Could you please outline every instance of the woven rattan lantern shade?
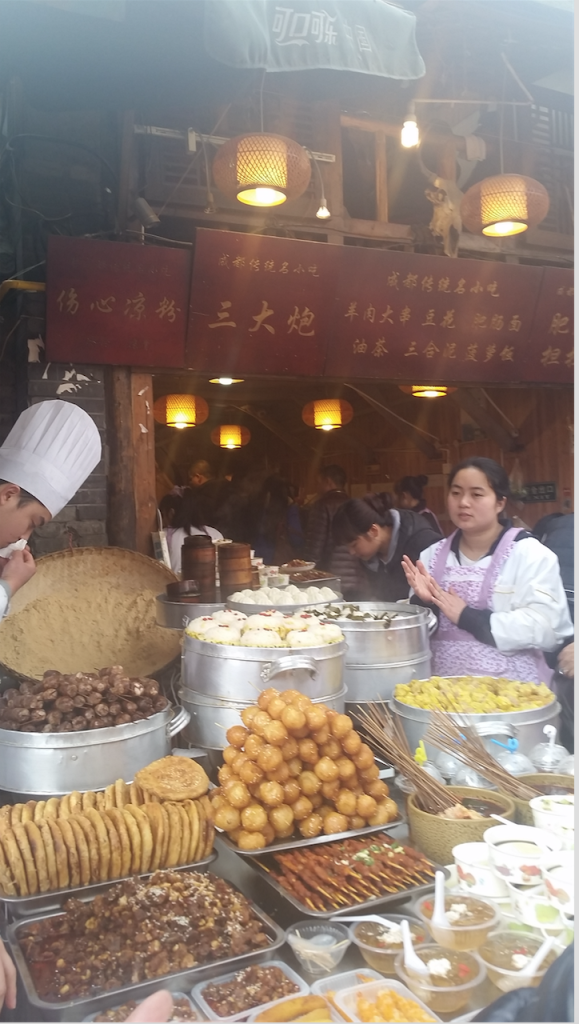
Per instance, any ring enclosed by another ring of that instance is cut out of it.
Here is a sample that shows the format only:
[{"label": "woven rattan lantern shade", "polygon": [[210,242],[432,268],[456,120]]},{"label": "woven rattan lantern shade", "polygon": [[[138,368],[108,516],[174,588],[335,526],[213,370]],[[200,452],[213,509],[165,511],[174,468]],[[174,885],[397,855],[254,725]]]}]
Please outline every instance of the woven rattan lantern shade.
[{"label": "woven rattan lantern shade", "polygon": [[338,428],[350,422],[353,417],[353,409],[349,402],[341,399],[321,399],[307,404],[302,411],[302,419],[308,426],[327,431]]},{"label": "woven rattan lantern shade", "polygon": [[537,225],[545,218],[549,209],[549,195],[541,183],[529,177],[513,174],[502,174],[487,178],[471,187],[463,196],[460,209],[463,225],[471,232],[500,237],[517,234]]},{"label": "woven rattan lantern shade", "polygon": [[197,426],[208,418],[209,409],[206,401],[199,396],[187,394],[171,394],[155,400],[153,411],[154,417],[157,422],[180,429]]},{"label": "woven rattan lantern shade", "polygon": [[434,398],[443,397],[458,390],[454,387],[443,386],[428,384],[423,385],[400,385],[400,390],[407,394],[411,394],[413,397],[430,398]]},{"label": "woven rattan lantern shade", "polygon": [[213,177],[218,188],[226,195],[248,205],[266,207],[279,205],[289,199],[296,199],[307,189],[311,175],[311,167],[308,155],[304,149],[292,139],[278,135],[263,133],[257,133],[238,136],[229,140],[221,146],[213,162]]},{"label": "woven rattan lantern shade", "polygon": [[250,441],[251,437],[249,429],[243,426],[232,424],[227,425],[222,425],[214,429],[211,434],[211,439],[214,444],[220,447],[232,450],[237,449],[245,445]]}]

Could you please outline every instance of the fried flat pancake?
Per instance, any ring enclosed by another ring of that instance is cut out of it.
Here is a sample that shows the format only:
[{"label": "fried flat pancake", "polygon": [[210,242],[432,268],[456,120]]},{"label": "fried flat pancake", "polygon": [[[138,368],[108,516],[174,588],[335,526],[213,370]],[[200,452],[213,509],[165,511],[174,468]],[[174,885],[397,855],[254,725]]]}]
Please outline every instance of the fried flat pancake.
[{"label": "fried flat pancake", "polygon": [[22,819],[22,814],[24,806],[22,803],[17,803],[12,806],[10,818],[10,822],[11,826],[20,823]]},{"label": "fried flat pancake", "polygon": [[29,894],[34,896],[38,891],[38,877],[28,838],[24,827],[22,823],[13,825],[13,830],[24,864],[28,886]]},{"label": "fried flat pancake", "polygon": [[205,811],[206,819],[206,832],[205,849],[203,854],[203,858],[207,857],[212,853],[214,844],[215,832],[213,809],[209,797],[206,795],[200,798],[200,803],[202,804]]},{"label": "fried flat pancake", "polygon": [[69,866],[70,882],[70,887],[78,887],[80,884],[80,866],[78,853],[74,834],[70,825],[68,818],[58,818],[57,825],[60,830],[67,853]]},{"label": "fried flat pancake", "polygon": [[95,794],[96,798],[96,811],[104,811],[106,808],[105,794],[104,791],[100,791]]},{"label": "fried flat pancake", "polygon": [[58,825],[58,819],[50,817],[45,820],[50,830],[53,842],[58,880],[58,889],[67,888],[70,884],[70,877],[67,851],[62,834]]},{"label": "fried flat pancake", "polygon": [[118,835],[120,844],[120,856],[121,860],[120,873],[120,877],[124,878],[131,874],[131,864],[132,856],[131,845],[129,835],[122,810],[118,808],[112,808],[104,813],[112,819]]},{"label": "fried flat pancake", "polygon": [[93,826],[96,832],[99,857],[99,881],[108,881],[111,856],[111,849],[107,831],[101,813],[97,809],[90,808],[84,813]]},{"label": "fried flat pancake", "polygon": [[121,809],[129,802],[129,790],[124,780],[118,779],[115,783],[115,797],[116,807]]},{"label": "fried flat pancake", "polygon": [[105,805],[105,809],[107,810],[116,806],[115,795],[115,784],[107,786],[104,792]]},{"label": "fried flat pancake", "polygon": [[57,869],[55,850],[51,832],[46,819],[41,819],[38,823],[38,827],[41,835],[44,847],[47,865],[47,870],[50,886],[50,890],[57,890],[59,887],[59,881]]},{"label": "fried flat pancake", "polygon": [[200,824],[199,841],[197,850],[194,859],[195,862],[203,859],[206,842],[207,832],[207,822],[205,810],[200,800],[197,800],[196,803],[198,811]]},{"label": "fried flat pancake", "polygon": [[186,863],[194,863],[197,850],[199,843],[199,833],[200,827],[198,810],[196,801],[184,801],[183,805],[189,817],[190,825],[190,842],[187,861]]},{"label": "fried flat pancake", "polygon": [[33,817],[33,821],[37,824],[44,818],[44,816],[46,805],[46,801],[40,801],[36,803]]},{"label": "fried flat pancake", "polygon": [[97,800],[96,793],[89,791],[82,794],[82,813],[85,813],[87,809],[92,808],[96,808],[97,804]]},{"label": "fried flat pancake", "polygon": [[100,881],[100,865],[98,841],[95,829],[86,814],[75,815],[75,819],[84,834],[87,846],[89,860],[90,876],[90,883],[96,883]]},{"label": "fried flat pancake", "polygon": [[191,829],[189,817],[181,802],[177,806],[181,819],[181,847],[179,857],[179,865],[186,864],[188,860],[191,836]]},{"label": "fried flat pancake", "polygon": [[60,798],[58,814],[58,819],[66,819],[70,816],[71,812],[70,808],[69,795],[67,794]]},{"label": "fried flat pancake", "polygon": [[135,779],[142,789],[151,796],[155,796],[164,801],[179,801],[187,799],[195,799],[205,794],[209,787],[209,780],[203,768],[195,761],[188,758],[168,756],[153,762],[136,773]]},{"label": "fried flat pancake", "polygon": [[22,814],[21,819],[21,823],[25,823],[27,821],[34,821],[34,816],[36,805],[36,801],[31,800],[26,802],[23,806]]},{"label": "fried flat pancake", "polygon": [[76,791],[72,791],[69,795],[69,806],[72,814],[77,814],[82,812],[82,796],[80,792]]},{"label": "fried flat pancake", "polygon": [[47,860],[44,845],[40,831],[36,823],[32,821],[28,821],[23,824],[28,840],[36,870],[38,879],[38,886],[41,893],[49,891],[51,887],[48,871]]},{"label": "fried flat pancake", "polygon": [[58,798],[53,797],[46,800],[46,806],[44,810],[44,818],[57,818],[59,814],[59,808],[60,802]]},{"label": "fried flat pancake", "polygon": [[169,825],[169,841],[167,857],[164,866],[166,868],[171,868],[179,865],[180,860],[182,829],[178,805],[172,802],[165,802],[165,809],[168,815]]},{"label": "fried flat pancake", "polygon": [[78,815],[72,815],[68,821],[72,830],[76,845],[79,863],[80,883],[83,886],[90,884],[91,876],[91,867],[88,847],[84,833],[78,821]]},{"label": "fried flat pancake", "polygon": [[141,857],[142,847],[140,831],[136,820],[126,807],[122,811],[123,817],[128,831],[131,848],[131,866],[130,870],[131,874],[139,874],[141,865]]},{"label": "fried flat pancake", "polygon": [[144,811],[140,808],[128,804],[124,811],[132,815],[136,821],[139,828],[141,840],[141,859],[140,872],[141,874],[149,872],[152,856],[153,838],[151,829],[148,818]]},{"label": "fried flat pancake", "polygon": [[161,858],[163,851],[165,839],[165,831],[168,826],[168,820],[166,812],[161,804],[144,804],[143,809],[149,820],[153,837],[153,846],[150,870],[154,871],[163,866]]},{"label": "fried flat pancake", "polygon": [[11,828],[2,835],[2,844],[7,862],[8,862],[18,895],[21,896],[26,896],[30,895],[24,863],[13,829]]},{"label": "fried flat pancake", "polygon": [[5,855],[1,842],[0,843],[0,886],[4,894],[8,896],[14,896],[18,895],[10,867]]},{"label": "fried flat pancake", "polygon": [[140,787],[136,782],[132,782],[129,788],[129,802],[135,806],[141,806],[144,802],[142,791]]}]

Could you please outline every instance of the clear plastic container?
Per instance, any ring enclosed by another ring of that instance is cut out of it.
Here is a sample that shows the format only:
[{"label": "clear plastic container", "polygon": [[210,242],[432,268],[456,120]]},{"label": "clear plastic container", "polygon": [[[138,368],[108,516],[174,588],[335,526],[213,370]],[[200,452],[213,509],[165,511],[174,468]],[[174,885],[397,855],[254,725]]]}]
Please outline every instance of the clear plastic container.
[{"label": "clear plastic container", "polygon": [[435,942],[448,949],[459,951],[475,950],[483,943],[491,931],[499,926],[501,916],[497,907],[490,902],[477,897],[469,896],[462,892],[455,894],[449,893],[445,894],[445,911],[453,913],[451,907],[464,905],[473,913],[478,913],[482,920],[476,923],[461,923],[459,919],[443,927],[434,926],[431,920],[433,909],[433,896],[427,897],[418,902],[415,908],[420,919],[430,931]]},{"label": "clear plastic container", "polygon": [[[424,976],[407,971],[404,965],[404,953],[399,954],[395,964],[397,973],[405,985],[431,1010],[445,1014],[457,1012],[468,1004],[478,986],[486,977],[486,968],[476,953],[464,952],[459,955],[463,963],[470,968],[472,975],[467,982],[457,985],[437,985],[429,973]],[[442,960],[448,958],[448,951],[439,945],[431,944],[415,951],[424,962],[434,959]]]},{"label": "clear plastic container", "polygon": [[574,756],[570,755],[565,758],[559,763],[557,771],[560,774],[566,774],[574,777]]},{"label": "clear plastic container", "polygon": [[[191,1020],[200,1022],[208,1020],[201,1011],[195,1004],[189,996],[182,992],[170,992],[174,1001],[178,999],[186,1001],[191,1011]],[[83,1024],[88,1024],[88,1022],[94,1022],[96,1018],[107,1012],[106,1010],[98,1010],[92,1014],[83,1018]],[[130,1001],[126,1000],[106,1009],[118,1010],[121,1006]],[[138,1000],[131,1000],[137,1002],[137,1007],[144,1000],[140,999]],[[159,988],[163,988],[162,984],[160,984]]]},{"label": "clear plastic container", "polygon": [[[249,1024],[253,1024],[259,1021],[262,1014],[266,1011],[270,1021],[287,1020],[286,1015],[282,1012],[278,1015],[273,1015],[273,1011],[278,1007],[282,1008],[287,1002],[300,997],[290,997],[290,999],[284,999],[271,1003],[267,1011],[262,1007],[257,1010],[248,1018]],[[321,996],[317,996],[317,1000],[323,1000],[323,1007],[318,1008],[324,1011],[323,1015],[323,1019],[328,1022],[336,1022],[336,1024],[343,1024],[343,1018],[334,1008],[328,1000]]]},{"label": "clear plastic container", "polygon": [[[199,983],[191,990],[191,995],[205,1015],[208,1021],[239,1021],[246,1020],[249,1015],[267,1008],[280,1000],[273,1000],[247,1008],[239,1013],[226,1016],[219,1016],[216,1011],[204,1000],[203,993],[208,985],[221,984],[234,980],[244,970],[242,969],[208,980]],[[298,986],[298,990],[295,995],[307,994],[310,990],[309,986],[300,976],[281,960],[270,960],[261,965],[252,965],[267,968],[276,967],[280,969],[288,979]]]},{"label": "clear plastic container", "polygon": [[508,969],[493,962],[496,957],[497,950],[493,951],[493,947],[499,943],[498,952],[500,960],[504,963],[508,961],[510,955],[519,951],[526,951],[526,955],[533,956],[538,950],[544,941],[543,937],[530,931],[519,930],[515,932],[505,929],[498,929],[483,945],[479,951],[479,955],[486,969],[489,980],[504,994],[520,987],[534,987],[538,986],[552,962],[559,954],[561,950],[553,950],[547,956],[535,974],[530,977],[521,977],[522,967],[518,969]]},{"label": "clear plastic container", "polygon": [[[336,1005],[347,1020],[355,1021],[360,1020],[358,1013],[358,996],[361,995],[371,1003],[375,1002],[380,993],[387,991],[392,991],[403,998],[410,1000],[423,1011],[424,1018],[430,1021],[439,1022],[440,1018],[435,1015],[427,1005],[415,996],[413,992],[400,982],[381,979],[370,984],[349,988],[337,993],[336,998]],[[407,1019],[416,1022],[417,1014]]]},{"label": "clear plastic container", "polygon": [[383,979],[380,973],[366,967],[345,972],[315,981],[311,986],[310,991],[314,994],[321,995],[334,1005],[334,998],[337,992],[350,988],[363,985],[375,981],[379,981],[383,983]]},{"label": "clear plastic container", "polygon": [[496,786],[490,782],[472,768],[465,765],[461,765],[454,776],[451,781],[451,785],[456,786],[464,786],[481,789],[496,790]]},{"label": "clear plastic container", "polygon": [[348,928],[344,925],[332,922],[320,921],[302,921],[290,927],[286,932],[286,939],[301,967],[311,975],[323,975],[335,970],[345,954],[351,942]]},{"label": "clear plastic container", "polygon": [[518,750],[518,741],[514,738],[510,738],[505,744],[496,740],[491,740],[490,751],[492,755],[502,767],[512,775],[516,776],[526,774],[533,773],[534,769],[532,761],[524,754]]},{"label": "clear plastic container", "polygon": [[[383,974],[395,976],[395,961],[402,948],[402,938],[399,929],[402,920],[407,920],[409,925],[413,943],[416,947],[431,942],[430,934],[426,927],[415,916],[385,913],[386,919],[397,926],[398,936],[399,941],[395,941],[390,944],[374,945],[363,939],[364,928],[374,930],[381,927],[375,923],[361,921],[351,924],[349,931],[352,943],[358,946],[361,954],[368,965]],[[385,924],[382,929],[387,933],[388,929]]]}]

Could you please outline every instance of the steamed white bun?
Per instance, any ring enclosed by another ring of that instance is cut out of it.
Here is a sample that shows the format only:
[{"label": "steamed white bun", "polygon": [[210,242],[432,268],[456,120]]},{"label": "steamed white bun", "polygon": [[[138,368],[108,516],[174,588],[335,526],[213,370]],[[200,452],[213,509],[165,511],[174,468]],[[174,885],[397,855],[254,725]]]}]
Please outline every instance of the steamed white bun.
[{"label": "steamed white bun", "polygon": [[241,639],[241,646],[269,648],[276,647],[284,647],[285,645],[278,633],[270,629],[260,629],[256,628],[247,630],[243,635]]}]

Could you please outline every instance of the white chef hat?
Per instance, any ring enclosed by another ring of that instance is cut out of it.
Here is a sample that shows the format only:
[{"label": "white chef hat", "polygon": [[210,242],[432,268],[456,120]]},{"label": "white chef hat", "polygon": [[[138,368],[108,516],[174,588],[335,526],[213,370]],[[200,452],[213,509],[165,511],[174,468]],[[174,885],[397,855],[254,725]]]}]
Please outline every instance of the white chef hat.
[{"label": "white chef hat", "polygon": [[34,496],[54,516],[67,504],[101,459],[101,442],[96,424],[86,412],[72,403],[55,400],[33,405],[22,413],[0,449],[0,479],[17,485]]}]

